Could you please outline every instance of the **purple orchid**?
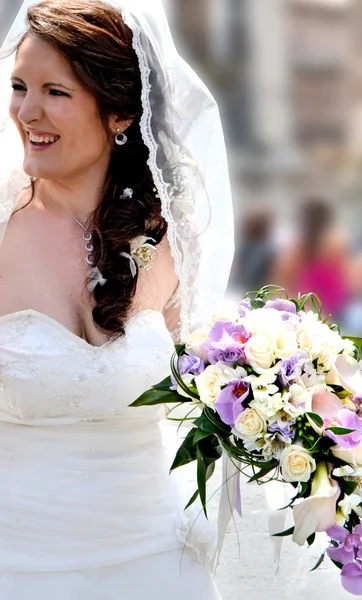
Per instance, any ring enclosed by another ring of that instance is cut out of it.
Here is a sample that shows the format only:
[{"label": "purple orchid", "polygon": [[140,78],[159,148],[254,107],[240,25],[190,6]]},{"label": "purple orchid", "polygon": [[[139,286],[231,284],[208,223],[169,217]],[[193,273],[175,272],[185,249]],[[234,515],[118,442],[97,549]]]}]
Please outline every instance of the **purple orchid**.
[{"label": "purple orchid", "polygon": [[252,311],[251,307],[251,303],[250,298],[246,298],[240,302],[238,309],[239,313],[242,318],[245,318],[248,312]]},{"label": "purple orchid", "polygon": [[308,358],[308,354],[306,351],[298,350],[295,355],[287,359],[282,360],[280,367],[280,373],[279,375],[283,384],[287,388],[289,388],[291,384],[295,383],[300,377],[305,364]]},{"label": "purple orchid", "polygon": [[[362,425],[359,417],[352,411],[346,407],[339,410],[334,418],[324,418],[325,435],[327,436],[337,443],[340,448],[345,449],[349,449],[360,445],[361,441],[361,433]],[[339,427],[353,430],[352,432],[344,435],[337,435],[328,429],[330,427]]]},{"label": "purple orchid", "polygon": [[221,391],[218,395],[215,402],[214,407],[223,422],[233,428],[237,418],[246,408],[241,404],[247,397],[249,393],[249,383],[242,380],[234,381],[228,383]]},{"label": "purple orchid", "polygon": [[[185,354],[179,358],[178,365],[178,369],[181,376],[189,373],[196,374],[203,372],[205,369],[205,365],[203,360],[191,354]],[[171,390],[177,390],[177,383],[173,375],[171,375],[171,379],[172,383]]]},{"label": "purple orchid", "polygon": [[327,530],[327,533],[332,540],[339,544],[336,546],[332,546],[327,549],[327,553],[331,560],[335,561],[343,565],[341,572],[341,582],[344,589],[353,594],[358,595],[362,594],[362,526],[361,524],[354,527],[351,534],[346,528],[336,525]]},{"label": "purple orchid", "polygon": [[208,335],[208,339],[204,346],[208,353],[208,358],[211,364],[216,364],[219,360],[229,365],[241,362],[245,359],[244,348],[245,344],[250,337],[250,333],[248,333],[244,326],[233,322],[225,321],[216,321]]}]

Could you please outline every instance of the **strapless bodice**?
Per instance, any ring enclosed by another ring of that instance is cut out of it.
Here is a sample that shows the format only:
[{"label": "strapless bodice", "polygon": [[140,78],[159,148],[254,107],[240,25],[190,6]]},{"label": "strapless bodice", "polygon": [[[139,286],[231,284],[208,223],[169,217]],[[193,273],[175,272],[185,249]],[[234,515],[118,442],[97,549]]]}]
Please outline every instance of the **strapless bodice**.
[{"label": "strapless bodice", "polygon": [[[0,517],[0,555],[3,570],[66,570],[110,565],[181,546],[176,534],[178,514],[182,514],[181,500],[173,477],[169,475],[159,424],[163,407],[130,408],[129,404],[147,389],[167,376],[173,343],[162,314],[156,311],[144,311],[127,322],[125,336],[95,348],[46,315],[29,310],[0,317]],[[189,544],[196,544],[190,535]]]},{"label": "strapless bodice", "polygon": [[[173,347],[171,336],[167,329],[162,313],[148,310],[137,314],[126,323],[126,336],[105,343],[99,347],[93,346],[77,336],[56,321],[37,311],[27,310],[0,317],[0,420],[33,424],[45,420],[47,425],[68,421],[80,421],[91,418],[111,419],[124,411],[128,405],[147,389],[167,376]],[[134,409],[126,410],[127,418],[139,420],[142,416]]]}]

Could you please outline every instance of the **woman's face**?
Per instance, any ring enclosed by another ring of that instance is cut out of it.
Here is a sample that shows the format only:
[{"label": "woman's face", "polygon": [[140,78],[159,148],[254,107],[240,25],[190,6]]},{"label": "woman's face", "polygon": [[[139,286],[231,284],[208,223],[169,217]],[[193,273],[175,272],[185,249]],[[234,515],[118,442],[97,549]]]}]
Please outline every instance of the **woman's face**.
[{"label": "woman's face", "polygon": [[24,171],[29,175],[39,178],[65,181],[86,177],[93,169],[107,170],[111,151],[111,145],[100,118],[96,101],[93,95],[83,88],[64,58],[51,46],[30,34],[20,46],[17,54],[15,67],[12,76],[13,91],[10,106],[10,114],[18,129],[24,145]]}]

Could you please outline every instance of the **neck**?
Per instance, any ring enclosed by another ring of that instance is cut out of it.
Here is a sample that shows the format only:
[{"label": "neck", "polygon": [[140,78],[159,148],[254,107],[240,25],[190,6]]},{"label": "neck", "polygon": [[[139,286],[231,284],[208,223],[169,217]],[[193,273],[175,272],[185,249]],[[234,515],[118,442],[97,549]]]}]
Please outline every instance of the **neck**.
[{"label": "neck", "polygon": [[37,183],[37,196],[45,208],[51,208],[59,204],[74,217],[84,224],[89,218],[98,206],[101,200],[104,183],[104,174],[97,172],[93,176],[88,176],[82,180],[75,181],[45,180],[39,179]]}]

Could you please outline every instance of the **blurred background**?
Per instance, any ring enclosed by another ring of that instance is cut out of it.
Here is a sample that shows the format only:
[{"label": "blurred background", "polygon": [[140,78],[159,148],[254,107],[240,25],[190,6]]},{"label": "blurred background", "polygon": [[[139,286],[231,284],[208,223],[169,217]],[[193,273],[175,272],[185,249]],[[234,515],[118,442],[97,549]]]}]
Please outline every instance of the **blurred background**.
[{"label": "blurred background", "polygon": [[[247,290],[257,289],[267,283],[282,285],[291,293],[315,291],[323,301],[325,312],[340,322],[343,332],[362,335],[362,84],[362,0],[163,0],[176,41],[181,53],[211,88],[220,105],[228,148],[235,209],[237,250],[230,282],[228,299],[238,298]],[[346,600],[351,597],[340,588],[338,571],[328,560],[314,573],[308,574],[325,547],[324,537],[309,549],[296,547],[289,538],[284,540],[279,570],[277,574],[268,531],[268,512],[265,508],[264,490],[248,484],[243,489],[243,519],[230,527],[217,580],[224,600],[238,600],[251,597],[255,600],[320,600],[321,592],[335,600]],[[0,0],[0,43],[4,38],[22,0]],[[183,486],[190,496],[195,488],[195,472],[183,471]],[[172,457],[180,442],[172,434],[169,446]],[[217,500],[217,495],[210,501],[210,513],[216,520]]]},{"label": "blurred background", "polygon": [[[220,105],[228,148],[235,209],[237,250],[230,283],[230,297],[269,283],[281,285],[291,293],[314,291],[321,297],[327,313],[340,323],[343,331],[362,335],[362,222],[360,218],[362,194],[362,0],[163,0],[179,50],[211,88]],[[22,1],[18,0],[0,0],[0,37],[1,41]]]}]

